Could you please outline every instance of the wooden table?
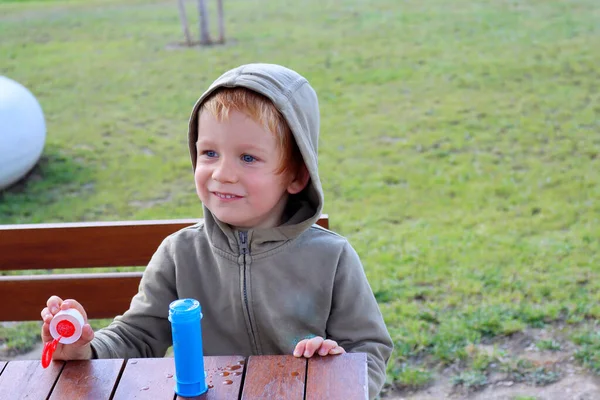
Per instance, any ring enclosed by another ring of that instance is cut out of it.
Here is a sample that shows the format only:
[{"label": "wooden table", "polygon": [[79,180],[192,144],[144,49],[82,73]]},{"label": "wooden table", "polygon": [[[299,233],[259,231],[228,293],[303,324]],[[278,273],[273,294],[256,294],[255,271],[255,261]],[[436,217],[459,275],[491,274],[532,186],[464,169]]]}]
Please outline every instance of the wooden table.
[{"label": "wooden table", "polygon": [[[252,356],[248,358],[233,356],[204,357],[209,391],[196,399],[278,399],[295,400],[310,399],[347,400],[368,398],[367,361],[364,352],[324,357],[314,357],[308,360],[291,356]],[[147,358],[143,359],[107,359],[84,361],[55,361],[46,369],[42,368],[40,361],[0,361],[0,399],[66,399],[70,400],[83,399],[97,400],[106,399],[155,399],[181,399],[174,394],[174,358]]]}]

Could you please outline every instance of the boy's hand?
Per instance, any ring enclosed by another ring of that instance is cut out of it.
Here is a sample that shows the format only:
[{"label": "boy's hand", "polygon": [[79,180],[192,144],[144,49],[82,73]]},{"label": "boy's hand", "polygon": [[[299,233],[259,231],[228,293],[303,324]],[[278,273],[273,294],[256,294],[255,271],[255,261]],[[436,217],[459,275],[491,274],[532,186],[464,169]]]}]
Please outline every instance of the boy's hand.
[{"label": "boy's hand", "polygon": [[321,337],[317,336],[310,339],[306,339],[302,340],[297,344],[293,353],[294,357],[302,357],[309,358],[316,354],[321,356],[334,355],[345,353],[345,350],[334,341],[329,339],[325,340]]},{"label": "boy's hand", "polygon": [[80,339],[76,342],[72,344],[66,345],[59,343],[52,357],[55,360],[74,360],[91,359],[92,352],[90,343],[94,337],[94,333],[92,328],[87,322],[87,315],[80,303],[72,299],[64,300],[56,296],[51,296],[47,301],[47,306],[41,311],[41,315],[43,322],[41,333],[42,341],[44,344],[55,339],[50,334],[49,324],[53,317],[61,310],[65,310],[70,308],[74,308],[80,312],[84,318],[85,323],[82,329],[82,334]]}]

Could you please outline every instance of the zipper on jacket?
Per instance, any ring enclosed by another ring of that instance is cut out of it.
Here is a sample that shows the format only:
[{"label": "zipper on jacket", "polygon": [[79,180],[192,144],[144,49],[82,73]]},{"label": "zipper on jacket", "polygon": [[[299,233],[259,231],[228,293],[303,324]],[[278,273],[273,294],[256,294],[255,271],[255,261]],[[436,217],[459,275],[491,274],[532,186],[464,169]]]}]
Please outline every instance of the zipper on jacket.
[{"label": "zipper on jacket", "polygon": [[247,293],[247,277],[246,272],[247,266],[246,257],[249,252],[247,240],[249,234],[245,231],[239,232],[240,244],[241,249],[243,257],[243,293],[244,303],[249,320],[252,339],[254,349],[257,350],[257,346],[255,334],[252,323]]}]

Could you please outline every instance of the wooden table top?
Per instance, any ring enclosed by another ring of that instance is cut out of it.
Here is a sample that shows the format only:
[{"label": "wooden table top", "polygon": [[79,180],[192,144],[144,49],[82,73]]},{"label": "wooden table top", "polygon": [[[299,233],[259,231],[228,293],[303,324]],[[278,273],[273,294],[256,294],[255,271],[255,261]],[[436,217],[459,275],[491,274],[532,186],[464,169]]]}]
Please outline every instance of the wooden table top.
[{"label": "wooden table top", "polygon": [[[253,356],[246,358],[239,356],[213,356],[204,358],[209,392],[195,399],[211,400],[216,399],[267,399],[305,400],[319,399],[338,400],[368,399],[367,358],[363,352],[324,357],[314,357],[308,360],[291,356]],[[171,400],[182,399],[174,393],[174,377],[175,370],[173,358],[142,358],[138,359],[106,359],[83,361],[55,361],[46,369],[42,368],[40,361],[0,361],[0,399],[88,399],[92,400],[111,399],[134,399]]]}]

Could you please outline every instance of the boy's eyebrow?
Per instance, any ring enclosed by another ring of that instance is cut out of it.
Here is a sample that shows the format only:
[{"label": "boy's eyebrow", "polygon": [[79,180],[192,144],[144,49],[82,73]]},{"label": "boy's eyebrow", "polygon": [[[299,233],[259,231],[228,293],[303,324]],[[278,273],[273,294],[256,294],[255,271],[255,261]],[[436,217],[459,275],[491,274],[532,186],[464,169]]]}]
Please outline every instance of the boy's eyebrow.
[{"label": "boy's eyebrow", "polygon": [[[266,152],[266,150],[252,143],[241,143],[239,147],[245,150],[249,150],[264,153]],[[200,145],[209,147],[214,146],[215,146],[215,144],[212,140],[208,139],[198,139],[196,142],[196,147],[200,146]]]},{"label": "boy's eyebrow", "polygon": [[197,138],[196,142],[196,146],[200,145],[201,144],[213,144],[213,142],[209,139],[207,139]]},{"label": "boy's eyebrow", "polygon": [[266,151],[262,148],[254,144],[250,143],[242,143],[240,147],[244,149],[248,149],[254,151],[260,152],[264,152]]}]

